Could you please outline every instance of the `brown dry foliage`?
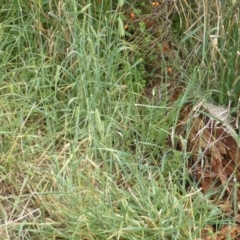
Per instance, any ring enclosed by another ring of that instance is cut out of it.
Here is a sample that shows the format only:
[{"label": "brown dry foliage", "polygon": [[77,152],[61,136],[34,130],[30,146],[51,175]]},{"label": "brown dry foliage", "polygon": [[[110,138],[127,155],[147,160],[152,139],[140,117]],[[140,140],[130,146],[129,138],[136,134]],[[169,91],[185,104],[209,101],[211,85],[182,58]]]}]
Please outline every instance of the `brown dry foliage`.
[{"label": "brown dry foliage", "polygon": [[[195,114],[192,105],[187,105],[182,108],[176,129],[176,133],[187,136],[187,148],[188,152],[192,153],[192,161],[188,166],[195,178],[204,192],[211,191],[222,185],[226,190],[222,200],[228,201],[230,200],[234,201],[234,192],[236,188],[236,182],[240,182],[240,157],[239,153],[240,149],[237,142],[225,126],[208,116],[203,116],[203,114]],[[237,188],[237,198],[240,199],[240,190]],[[186,131],[186,126],[188,123],[190,130],[188,134]],[[184,147],[179,144],[180,148]]]},{"label": "brown dry foliage", "polygon": [[[240,145],[225,125],[218,122],[213,118],[207,114],[200,113],[196,113],[193,106],[187,103],[181,110],[181,111],[176,128],[176,134],[183,136],[187,141],[187,150],[191,155],[191,159],[188,163],[188,168],[190,173],[204,193],[211,191],[213,193],[212,198],[217,206],[230,216],[235,216],[237,221],[238,226],[225,226],[219,231],[215,232],[213,227],[209,226],[202,230],[202,235],[200,239],[209,240],[240,239],[240,213],[238,203],[240,199],[240,190],[237,183],[240,181]],[[178,141],[178,148],[183,150],[185,146]],[[237,204],[237,216],[234,212],[234,209]]]},{"label": "brown dry foliage", "polygon": [[224,226],[220,231],[214,232],[214,231],[213,227],[209,225],[210,226],[206,226],[203,230],[202,228],[201,234],[201,238],[198,239],[201,240],[222,240],[233,239],[237,240],[240,239],[239,234],[240,236],[240,227],[238,226]]}]

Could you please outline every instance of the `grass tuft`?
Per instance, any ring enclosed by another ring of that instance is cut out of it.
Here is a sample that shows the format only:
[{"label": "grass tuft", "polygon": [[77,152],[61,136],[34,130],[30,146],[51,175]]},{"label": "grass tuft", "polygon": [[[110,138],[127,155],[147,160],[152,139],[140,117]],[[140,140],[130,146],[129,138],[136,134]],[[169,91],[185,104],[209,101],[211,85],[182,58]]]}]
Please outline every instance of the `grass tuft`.
[{"label": "grass tuft", "polygon": [[[173,149],[168,143],[170,138],[175,139],[174,130],[176,126],[180,107],[189,100],[198,101],[203,92],[207,99],[226,105],[231,101],[233,114],[238,112],[239,68],[239,35],[237,2],[226,3],[203,1],[194,1],[190,4],[185,1],[172,1],[167,5],[163,5],[166,15],[159,14],[147,3],[141,1],[140,5],[110,1],[32,1],[28,3],[21,0],[13,2],[5,1],[0,10],[0,74],[0,115],[0,164],[1,197],[0,208],[0,235],[2,239],[197,239],[200,235],[201,229],[210,224],[220,226],[231,222],[197,187],[190,177],[185,165],[191,154]],[[168,105],[175,92],[168,85],[172,79],[177,80],[179,85],[184,86],[184,94],[180,95],[175,104]],[[156,88],[150,94],[159,97],[158,101],[152,100],[143,95],[144,89],[148,84],[149,79],[161,84],[160,90]],[[182,59],[170,54],[165,62],[163,56],[169,47],[162,42],[166,36],[170,36],[176,56],[182,54]],[[150,15],[161,27],[158,32],[152,32],[145,20]],[[125,6],[134,9],[138,18],[132,26],[126,14]],[[166,19],[173,23],[166,26]],[[125,22],[130,27],[125,30]]]}]

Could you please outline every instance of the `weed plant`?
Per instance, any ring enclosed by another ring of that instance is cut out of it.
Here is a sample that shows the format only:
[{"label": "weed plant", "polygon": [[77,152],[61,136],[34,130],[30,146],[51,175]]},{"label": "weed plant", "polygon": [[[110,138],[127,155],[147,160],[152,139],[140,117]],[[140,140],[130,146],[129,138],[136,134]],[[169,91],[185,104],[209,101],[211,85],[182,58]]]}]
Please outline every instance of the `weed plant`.
[{"label": "weed plant", "polygon": [[[124,23],[122,2],[90,0],[86,1],[22,1],[2,1],[0,12],[0,92],[1,96],[0,107],[0,164],[1,197],[0,208],[0,239],[197,239],[202,228],[209,224],[220,226],[231,221],[201,193],[197,187],[189,178],[185,165],[189,153],[179,152],[167,144],[171,131],[171,127],[176,124],[179,108],[193,90],[198,92],[205,91],[208,98],[218,99],[220,103],[226,104],[230,96],[237,109],[239,82],[239,48],[239,7],[236,2],[194,1],[195,5],[191,6],[185,2],[170,3],[175,10],[175,18],[181,31],[176,39],[189,56],[189,60],[178,66],[186,84],[186,94],[171,108],[164,99],[157,104],[140,97],[148,77],[144,65],[144,51],[138,52],[137,41],[131,44],[124,39]],[[162,68],[167,67],[165,63],[161,63]],[[163,92],[164,97],[167,93],[167,88]]]}]

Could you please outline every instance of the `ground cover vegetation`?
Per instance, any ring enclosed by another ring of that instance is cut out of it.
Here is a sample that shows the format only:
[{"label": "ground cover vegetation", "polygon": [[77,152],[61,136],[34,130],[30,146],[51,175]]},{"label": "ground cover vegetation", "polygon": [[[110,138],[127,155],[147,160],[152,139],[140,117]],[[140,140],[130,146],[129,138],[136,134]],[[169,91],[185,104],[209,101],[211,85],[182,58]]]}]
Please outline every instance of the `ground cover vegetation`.
[{"label": "ground cover vegetation", "polygon": [[[226,205],[226,200],[218,202],[228,189],[225,185],[208,191],[209,186],[203,191],[199,176],[194,176],[192,168],[195,162],[189,167],[195,156],[203,156],[204,149],[200,143],[198,150],[191,151],[188,143],[194,140],[191,136],[191,123],[185,122],[184,105],[193,108],[204,102],[211,103],[213,107],[222,106],[235,121],[233,127],[236,134],[234,141],[238,140],[238,123],[240,79],[239,1],[180,0],[172,1],[149,1],[141,0],[131,1],[79,0],[51,1],[41,0],[23,1],[5,1],[0,6],[0,104],[1,122],[0,127],[0,179],[1,183],[0,220],[0,239],[195,239],[237,239],[239,222],[238,183],[231,187],[232,197],[227,199],[232,205]],[[209,105],[199,112],[210,120]],[[231,173],[238,175],[236,164]],[[215,121],[223,122],[214,114]]]}]

